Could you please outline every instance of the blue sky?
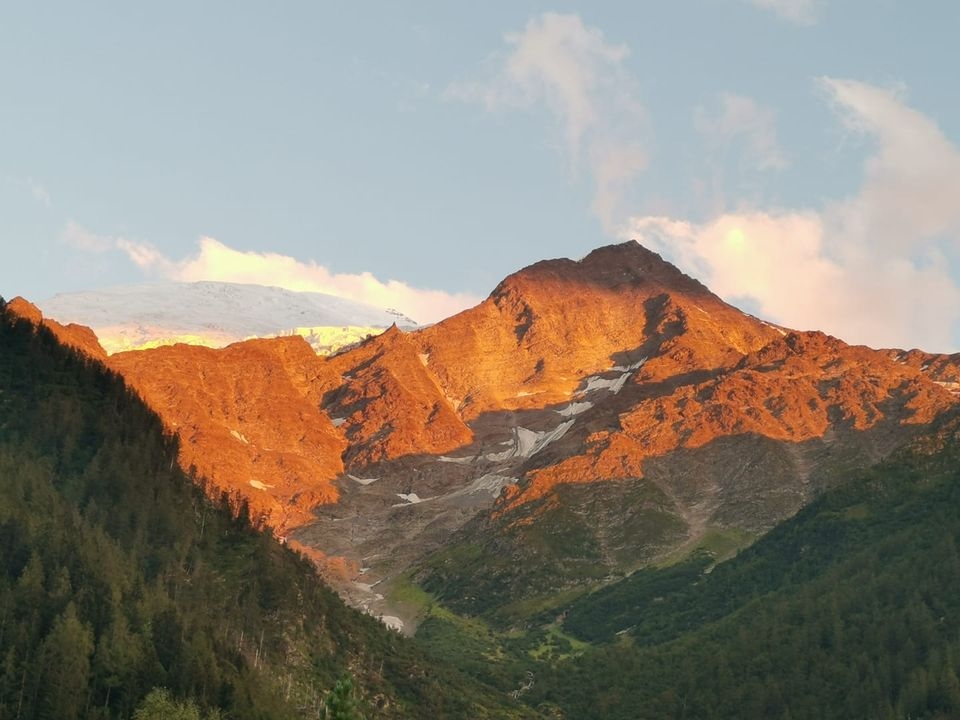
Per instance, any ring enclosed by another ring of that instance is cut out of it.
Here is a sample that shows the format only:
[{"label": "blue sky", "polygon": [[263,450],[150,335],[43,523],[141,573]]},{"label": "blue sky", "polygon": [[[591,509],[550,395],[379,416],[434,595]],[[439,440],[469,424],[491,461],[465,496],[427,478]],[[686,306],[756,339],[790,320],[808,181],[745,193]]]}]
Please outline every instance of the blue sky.
[{"label": "blue sky", "polygon": [[636,237],[737,305],[789,327],[824,329],[851,341],[943,351],[960,350],[960,95],[956,92],[958,3],[946,0],[679,0],[674,2],[314,3],[5,3],[0,19],[0,295],[43,299],[57,293],[158,279],[225,279],[328,291],[401,310],[422,321],[435,320],[486,295],[504,275],[541,258],[582,255],[600,245]]}]

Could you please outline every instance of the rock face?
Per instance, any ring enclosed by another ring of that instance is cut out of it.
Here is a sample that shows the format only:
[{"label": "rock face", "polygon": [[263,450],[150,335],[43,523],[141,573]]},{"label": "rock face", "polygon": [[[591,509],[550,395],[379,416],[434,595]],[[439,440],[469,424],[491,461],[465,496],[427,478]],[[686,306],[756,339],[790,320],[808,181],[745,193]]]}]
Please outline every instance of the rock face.
[{"label": "rock face", "polygon": [[318,381],[324,364],[301,337],[245,341],[220,350],[184,345],[114,354],[107,363],[121,374],[163,418],[170,429],[181,437],[181,463],[211,481],[213,494],[225,492],[248,501],[252,513],[280,532],[309,520],[311,507],[337,501],[338,492],[333,482],[343,471],[342,456],[347,443],[321,408]]},{"label": "rock face", "polygon": [[488,411],[539,408],[568,401],[586,376],[619,365],[626,365],[654,357],[663,374],[703,370],[736,363],[743,354],[759,349],[779,335],[776,329],[730,307],[701,285],[635,242],[598,249],[579,262],[564,259],[539,262],[505,279],[481,305],[415,334],[414,338],[442,386],[468,421]]},{"label": "rock face", "polygon": [[664,456],[676,450],[701,448],[722,437],[757,436],[795,445],[817,439],[867,432],[889,423],[907,426],[928,423],[956,401],[948,385],[928,379],[919,368],[891,361],[884,354],[864,347],[851,347],[834,338],[815,332],[790,332],[754,352],[743,355],[735,365],[673,375],[655,361],[647,364],[625,383],[617,401],[617,424],[588,434],[579,447],[555,464],[530,471],[530,483],[512,503],[541,496],[557,484],[644,476],[644,463],[648,458]]},{"label": "rock face", "polygon": [[[336,565],[340,574],[362,567],[363,582],[346,586],[354,602],[384,612],[383,600],[371,586],[413,566],[433,591],[453,596],[469,585],[474,599],[544,594],[691,549],[716,537],[749,539],[792,514],[848,469],[876,461],[958,402],[960,357],[854,347],[829,336],[777,327],[741,312],[636,242],[597,249],[580,261],[553,260],[537,263],[506,278],[482,304],[428,328],[404,333],[395,327],[336,355],[322,359],[300,338],[247,341],[216,350],[182,345],[113,355],[108,359],[182,437],[182,459],[221,490],[240,494],[270,523]],[[84,342],[82,332],[61,330],[75,345]]]},{"label": "rock face", "polygon": [[106,353],[99,343],[96,334],[89,328],[81,325],[70,323],[65,325],[49,318],[45,318],[39,308],[23,298],[15,297],[7,303],[7,308],[14,313],[36,325],[43,324],[51,330],[61,343],[73,348],[90,357],[101,361],[106,358]]},{"label": "rock face", "polygon": [[349,468],[361,470],[370,464],[407,455],[435,455],[447,452],[470,442],[473,434],[451,406],[437,380],[426,368],[424,359],[409,337],[394,326],[383,334],[368,340],[349,352],[330,358],[325,364],[325,378],[317,388],[323,395],[323,408],[337,423],[349,445],[343,459]]}]

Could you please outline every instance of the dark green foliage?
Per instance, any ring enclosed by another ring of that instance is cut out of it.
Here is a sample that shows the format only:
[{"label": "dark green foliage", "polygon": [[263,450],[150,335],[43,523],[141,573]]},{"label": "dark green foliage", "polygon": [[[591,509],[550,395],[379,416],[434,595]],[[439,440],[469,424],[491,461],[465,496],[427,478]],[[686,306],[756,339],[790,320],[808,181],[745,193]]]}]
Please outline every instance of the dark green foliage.
[{"label": "dark green foliage", "polygon": [[348,675],[337,681],[333,689],[327,697],[325,703],[325,720],[362,720],[362,716],[358,708],[358,704],[354,695],[354,689],[352,680]]},{"label": "dark green foliage", "polygon": [[221,717],[219,711],[215,710],[202,716],[194,701],[176,701],[165,688],[156,688],[149,693],[140,704],[133,715],[134,720],[217,720]]},{"label": "dark green foliage", "polygon": [[[729,561],[713,566],[713,558],[701,552],[672,567],[643,569],[598,591],[556,603],[550,613],[530,612],[527,625],[516,624],[508,634],[495,631],[497,615],[478,605],[485,615],[466,620],[434,607],[417,635],[432,656],[464,669],[505,690],[519,688],[528,670],[537,680],[520,698],[548,716],[610,720],[656,718],[960,718],[960,420],[947,418],[935,429],[875,468],[851,477]],[[445,575],[443,562],[424,577],[448,598],[456,598],[458,577]],[[468,564],[487,551],[463,544],[452,549]]]},{"label": "dark green foliage", "polygon": [[644,627],[643,638],[649,638],[658,630],[652,626],[657,615],[657,605],[677,605],[689,596],[691,588],[703,579],[703,573],[712,563],[712,558],[705,553],[698,553],[681,563],[662,569],[644,567],[623,580],[601,589],[574,603],[567,611],[563,625],[566,631],[579,638],[592,643],[612,642],[619,633],[636,632],[638,626]]},{"label": "dark green foliage", "polygon": [[635,576],[574,604],[569,619],[580,634],[609,641],[617,628],[629,631],[614,644],[590,650],[575,660],[545,668],[528,701],[562,706],[570,717],[615,719],[620,718],[948,718],[960,716],[960,443],[956,421],[840,489],[830,492],[734,559],[705,576],[674,569]]},{"label": "dark green foliage", "polygon": [[686,536],[686,525],[672,512],[673,504],[658,487],[641,480],[606,483],[602,494],[590,486],[560,485],[551,501],[529,502],[492,519],[481,517],[463,529],[449,546],[431,556],[416,578],[425,589],[458,612],[482,617],[503,628],[549,611],[571,591],[581,591],[629,568],[647,562]]},{"label": "dark green foliage", "polygon": [[352,675],[358,708],[369,717],[528,717],[531,713],[454,672],[431,665],[410,642],[366,616],[349,609],[316,576],[311,565],[252,527],[246,514],[230,513],[230,497],[214,504],[177,468],[177,446],[142,402],[102,366],[60,346],[51,334],[1,311],[0,334],[0,718],[75,718],[184,717],[264,718],[321,717],[327,695],[346,671]]}]

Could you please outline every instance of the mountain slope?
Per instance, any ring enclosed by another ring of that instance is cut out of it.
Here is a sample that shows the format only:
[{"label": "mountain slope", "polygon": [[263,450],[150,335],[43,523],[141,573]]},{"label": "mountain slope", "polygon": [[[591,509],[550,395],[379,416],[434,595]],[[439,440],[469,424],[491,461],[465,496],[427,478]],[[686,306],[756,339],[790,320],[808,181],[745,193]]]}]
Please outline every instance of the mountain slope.
[{"label": "mountain slope", "polygon": [[363,712],[375,717],[532,717],[531,713],[457,673],[428,663],[410,642],[350,609],[316,578],[312,566],[250,526],[246,504],[235,517],[230,507],[210,502],[176,466],[177,446],[153,413],[102,365],[60,345],[50,331],[0,306],[0,619],[0,717],[128,718],[153,687],[167,687],[175,696],[236,718],[320,717],[325,694],[344,673],[352,676]]},{"label": "mountain slope", "polygon": [[[789,517],[851,469],[869,466],[909,439],[957,402],[955,388],[943,379],[956,364],[956,358],[911,363],[909,354],[850,346],[825,334],[772,327],[727,305],[651,253],[632,243],[596,251],[579,263],[555,261],[534,265],[503,284],[533,311],[531,324],[567,327],[568,350],[557,349],[552,363],[582,362],[584,372],[545,376],[564,383],[547,389],[536,376],[524,384],[554,399],[538,409],[531,396],[497,401],[478,384],[468,393],[480,403],[507,402],[510,412],[488,409],[471,423],[479,442],[456,454],[478,476],[488,472],[515,478],[490,514],[480,514],[420,567],[417,576],[431,591],[465,613],[493,613],[510,624],[550,597],[697,547],[717,536],[740,545]],[[507,357],[507,368],[522,364],[530,347],[541,353],[548,343],[519,341],[497,352],[471,351],[481,368]],[[527,453],[506,454],[491,447],[504,438],[504,425],[543,441]],[[417,338],[442,338],[456,348],[460,330],[444,336],[450,325],[472,327],[480,323],[467,312],[417,334]],[[429,366],[441,379],[461,376],[446,370],[434,339]],[[573,317],[581,297],[592,298],[602,291],[603,302]],[[604,318],[617,318],[616,328],[590,333],[588,328],[604,328]],[[501,295],[498,290],[481,312],[489,314]]]},{"label": "mountain slope", "polygon": [[360,469],[380,461],[412,454],[441,454],[469,443],[473,434],[452,408],[410,338],[394,326],[381,335],[370,339],[351,351],[331,357],[324,364],[324,379],[318,386],[318,392],[323,393],[323,409],[338,422],[349,447],[343,459],[348,466]]},{"label": "mountain slope", "polygon": [[75,323],[92,328],[107,353],[181,343],[218,347],[253,337],[273,337],[279,335],[301,335],[319,352],[329,352],[377,333],[395,323],[410,328],[418,324],[395,310],[384,310],[335,296],[313,292],[297,292],[275,287],[204,281],[189,283],[160,283],[121,287],[98,291],[60,294],[38,304],[44,315],[63,323]]},{"label": "mountain slope", "polygon": [[676,342],[671,354],[658,359],[665,375],[735,364],[744,353],[758,349],[777,336],[777,330],[730,307],[701,285],[635,242],[597,249],[578,262],[564,259],[539,262],[506,278],[482,304],[415,334],[415,338],[449,396],[457,399],[460,412],[468,421],[487,411],[539,408],[567,402],[587,375],[651,358],[659,344],[676,337],[676,312],[683,310],[690,316],[688,342]]},{"label": "mountain slope", "polygon": [[180,464],[185,468],[193,467],[212,482],[215,495],[225,491],[249,503],[254,514],[279,532],[310,519],[308,508],[335,501],[339,495],[333,481],[343,470],[341,455],[347,445],[329,418],[319,407],[319,397],[313,388],[323,363],[300,336],[246,341],[220,350],[186,345],[114,354],[107,360],[110,367],[125,377],[150,406],[161,412],[169,429],[181,437]]},{"label": "mountain slope", "polygon": [[575,602],[564,619],[565,630],[612,643],[542,673],[529,702],[558,702],[569,716],[591,718],[757,717],[828,718],[956,717],[960,710],[960,557],[956,548],[960,530],[960,424],[953,419],[899,454],[820,498],[748,550],[704,576],[694,566],[665,584],[666,571],[646,571]]},{"label": "mountain slope", "polygon": [[464,613],[484,613],[509,625],[541,606],[612,576],[685,554],[717,540],[732,548],[749,542],[793,514],[850,471],[878,461],[957,403],[959,358],[855,347],[819,333],[778,328],[733,308],[655,254],[633,242],[597,249],[581,260],[542,261],[505,279],[482,304],[433,326],[406,333],[396,329],[325,359],[311,358],[304,342],[288,339],[261,340],[205,352],[183,346],[112,355],[110,360],[182,437],[184,464],[193,463],[218,486],[239,492],[271,523],[305,545],[335,557],[346,573],[344,589],[383,614],[395,615],[384,590],[407,570]]},{"label": "mountain slope", "polygon": [[480,620],[457,617],[430,595],[421,599],[428,614],[417,636],[437,661],[466,669],[507,691],[515,688],[524,701],[551,716],[616,719],[703,718],[952,718],[960,714],[960,559],[957,548],[960,528],[960,423],[956,411],[941,419],[909,445],[875,467],[854,473],[732,559],[720,563],[706,547],[678,564],[646,568],[531,617],[508,632],[496,632]]}]

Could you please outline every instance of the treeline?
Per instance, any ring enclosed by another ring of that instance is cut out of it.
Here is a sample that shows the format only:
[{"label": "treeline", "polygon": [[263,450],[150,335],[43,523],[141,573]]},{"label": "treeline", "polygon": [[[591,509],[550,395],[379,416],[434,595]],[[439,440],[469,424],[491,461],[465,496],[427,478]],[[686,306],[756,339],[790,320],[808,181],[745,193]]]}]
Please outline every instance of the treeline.
[{"label": "treeline", "polygon": [[322,716],[330,691],[341,677],[352,677],[351,700],[366,717],[511,717],[531,714],[451,670],[430,665],[411,642],[347,607],[316,576],[311,565],[252,527],[246,513],[232,512],[227,498],[213,504],[178,467],[176,440],[164,434],[160,421],[118,378],[98,364],[58,344],[52,334],[6,312],[0,303],[0,718],[151,718],[152,709],[168,707],[190,710],[192,717],[278,718]]}]

